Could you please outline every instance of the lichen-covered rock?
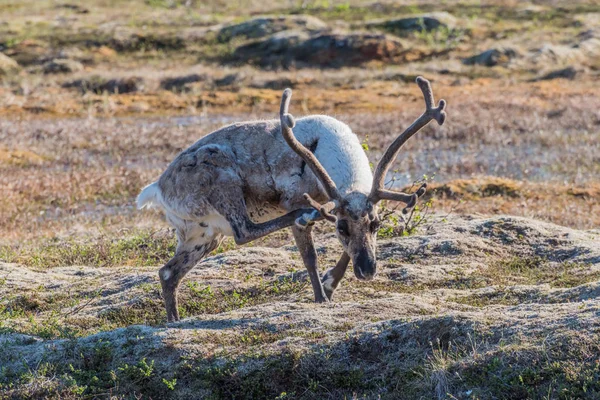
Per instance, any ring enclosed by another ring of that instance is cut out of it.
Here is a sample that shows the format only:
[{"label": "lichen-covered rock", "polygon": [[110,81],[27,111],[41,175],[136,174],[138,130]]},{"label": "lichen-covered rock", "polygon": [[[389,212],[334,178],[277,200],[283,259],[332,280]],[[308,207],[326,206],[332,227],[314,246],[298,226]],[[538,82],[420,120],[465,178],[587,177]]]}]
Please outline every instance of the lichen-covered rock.
[{"label": "lichen-covered rock", "polygon": [[161,88],[172,91],[185,91],[188,85],[192,83],[199,82],[203,81],[207,79],[206,75],[196,74],[190,74],[188,75],[166,78],[161,81],[160,86]]},{"label": "lichen-covered rock", "polygon": [[129,52],[155,50],[173,50],[185,48],[186,44],[185,39],[177,35],[163,34],[155,34],[151,32],[140,32],[127,29],[120,29],[113,33],[111,38],[108,44],[114,49],[119,52]]},{"label": "lichen-covered rock", "polygon": [[270,16],[258,17],[239,23],[226,26],[221,29],[217,35],[219,41],[223,42],[228,41],[234,38],[240,38],[253,39],[260,38],[283,31],[292,30],[299,30],[307,32],[315,32],[327,29],[327,25],[318,18],[310,16],[301,15],[299,16],[282,16],[276,17]]},{"label": "lichen-covered rock", "polygon": [[500,47],[487,50],[481,53],[465,59],[463,61],[464,64],[469,65],[480,65],[484,66],[489,67],[500,65],[504,65],[508,63],[512,60],[516,58],[520,55],[517,49]]},{"label": "lichen-covered rock", "polygon": [[560,69],[549,72],[533,80],[535,81],[544,80],[563,79],[567,79],[571,80],[575,79],[577,75],[579,75],[585,71],[582,69],[571,66],[569,67]]},{"label": "lichen-covered rock", "polygon": [[20,70],[19,64],[16,61],[0,52],[0,76],[7,76],[15,74],[19,72]]},{"label": "lichen-covered rock", "polygon": [[247,62],[265,67],[315,66],[322,67],[337,67],[359,65],[371,61],[403,61],[410,52],[400,39],[388,35],[364,32],[340,33],[326,33],[310,37],[307,33],[296,31],[289,31],[276,34],[264,40],[239,47],[234,53],[234,60]]},{"label": "lichen-covered rock", "polygon": [[539,47],[532,50],[526,60],[531,64],[542,67],[546,67],[554,65],[558,67],[564,67],[570,64],[577,64],[594,68],[597,64],[597,61],[600,57],[600,32],[593,30],[587,30],[580,34],[568,44],[561,44],[545,43]]},{"label": "lichen-covered rock", "polygon": [[137,92],[142,90],[144,86],[144,79],[140,77],[119,78],[113,79],[106,78],[95,75],[89,77],[78,79],[64,83],[62,86],[65,88],[78,88],[82,93],[91,92],[99,94],[106,92],[112,94],[117,94]]},{"label": "lichen-covered rock", "polygon": [[456,25],[456,18],[447,12],[434,12],[432,13],[417,15],[402,18],[371,22],[367,24],[368,27],[381,28],[397,34],[401,34],[411,32],[415,32],[430,31],[442,28],[453,29]]},{"label": "lichen-covered rock", "polygon": [[78,72],[84,70],[83,64],[77,61],[68,59],[55,59],[48,62],[43,65],[42,69],[45,74],[68,73]]},{"label": "lichen-covered rock", "polygon": [[40,65],[47,61],[52,57],[49,45],[39,40],[27,39],[20,42],[6,50],[5,54],[18,62],[20,66]]}]

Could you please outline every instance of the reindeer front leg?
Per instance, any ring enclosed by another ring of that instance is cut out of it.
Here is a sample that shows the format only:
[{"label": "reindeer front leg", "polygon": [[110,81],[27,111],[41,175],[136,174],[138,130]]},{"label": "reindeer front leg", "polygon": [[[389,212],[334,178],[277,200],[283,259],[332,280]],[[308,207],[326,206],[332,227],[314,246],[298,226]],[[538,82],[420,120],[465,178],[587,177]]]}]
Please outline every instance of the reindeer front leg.
[{"label": "reindeer front leg", "polygon": [[212,203],[219,213],[225,216],[231,226],[236,244],[244,244],[284,228],[291,227],[299,250],[309,275],[315,295],[315,301],[320,303],[328,301],[321,283],[317,267],[317,256],[312,237],[312,223],[321,217],[313,208],[297,209],[272,220],[261,223],[255,223],[249,218],[243,195],[240,188],[238,195],[221,196],[219,200]]},{"label": "reindeer front leg", "polygon": [[338,287],[339,283],[344,276],[350,261],[350,258],[346,252],[344,252],[337,263],[336,266],[327,270],[321,279],[324,290],[327,297],[331,302],[333,294],[337,287]]},{"label": "reindeer front leg", "polygon": [[312,227],[315,221],[320,219],[318,212],[311,209],[300,209],[291,212],[279,218],[259,224],[252,223],[249,219],[242,223],[233,222],[232,226],[237,244],[241,244],[246,243],[278,230],[291,226],[292,230],[297,246],[309,275],[315,297],[317,303],[327,302],[329,297],[324,290],[319,276],[317,255],[312,238]]},{"label": "reindeer front leg", "polygon": [[320,303],[327,302],[328,300],[319,276],[318,267],[318,259],[314,244],[312,237],[312,226],[308,226],[305,228],[300,228],[295,225],[292,229],[297,246],[307,270],[313,289],[315,297],[315,302]]},{"label": "reindeer front leg", "polygon": [[277,218],[261,223],[256,223],[251,220],[248,214],[243,194],[241,188],[227,198],[223,197],[217,201],[213,201],[213,206],[220,214],[225,216],[231,227],[236,244],[240,245],[245,244],[279,230],[293,226],[299,220],[310,217],[311,222],[319,218],[313,214],[315,210],[311,208],[297,209]]}]

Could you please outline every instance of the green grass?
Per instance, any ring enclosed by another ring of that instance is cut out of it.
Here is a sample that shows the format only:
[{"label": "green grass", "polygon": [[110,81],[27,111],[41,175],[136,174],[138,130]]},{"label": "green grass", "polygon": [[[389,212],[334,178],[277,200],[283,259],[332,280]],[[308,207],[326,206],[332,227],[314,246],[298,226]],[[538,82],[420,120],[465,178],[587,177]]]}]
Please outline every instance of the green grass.
[{"label": "green grass", "polygon": [[540,285],[547,284],[553,288],[569,288],[600,280],[600,272],[590,272],[588,264],[571,262],[551,262],[541,257],[514,257],[495,261],[471,273],[465,273],[461,268],[450,272],[449,277],[442,279],[425,282],[414,282],[398,280],[378,280],[356,283],[357,288],[369,288],[379,291],[414,294],[439,289],[473,290],[488,287],[493,287],[498,289],[492,293],[457,296],[448,299],[454,302],[480,307],[493,304],[508,305],[515,305],[527,301],[535,301],[536,297],[525,292],[517,292],[509,287],[516,285]]},{"label": "green grass", "polygon": [[55,238],[36,246],[19,248],[4,246],[0,247],[0,260],[6,262],[16,262],[28,266],[42,269],[63,266],[83,265],[98,267],[129,266],[147,266],[163,264],[171,257],[175,250],[176,242],[174,235],[143,231],[121,238],[110,238],[103,236],[95,239],[79,240],[73,238],[65,239]]},{"label": "green grass", "polygon": [[[85,310],[102,300],[102,290],[90,293],[88,288],[79,288],[69,293],[45,294],[40,289],[5,296],[0,303],[0,332],[11,333],[17,332],[46,339],[83,337],[95,333],[133,325],[163,326],[166,320],[163,300],[161,295],[160,284],[156,283],[143,283],[135,287],[130,288],[128,292],[135,300],[104,310],[96,316],[85,316]],[[215,289],[209,285],[203,286],[194,281],[187,281],[179,291],[180,313],[182,318],[198,315],[220,313],[283,299],[303,293],[307,287],[307,282],[276,278],[272,280],[261,279],[236,289]]]},{"label": "green grass", "polygon": [[600,279],[600,273],[589,273],[589,266],[583,263],[567,262],[550,262],[541,257],[533,257],[525,258],[515,257],[508,259],[502,260],[492,263],[487,269],[483,269],[481,273],[488,281],[496,285],[505,286],[518,284],[529,285],[549,284],[551,287],[562,288],[568,288],[577,286]]}]

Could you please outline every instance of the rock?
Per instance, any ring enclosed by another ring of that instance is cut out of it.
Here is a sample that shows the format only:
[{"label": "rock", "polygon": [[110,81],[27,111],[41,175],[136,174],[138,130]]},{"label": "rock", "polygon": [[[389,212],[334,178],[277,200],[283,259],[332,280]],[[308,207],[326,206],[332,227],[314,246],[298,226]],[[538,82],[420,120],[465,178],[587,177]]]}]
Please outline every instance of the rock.
[{"label": "rock", "polygon": [[157,35],[150,33],[142,32],[144,33],[128,30],[118,30],[110,41],[109,45],[117,51],[122,52],[155,50],[184,49],[186,44],[182,37],[175,35]]},{"label": "rock", "polygon": [[545,44],[530,53],[529,57],[528,57],[532,64],[537,65],[554,65],[559,64],[581,62],[584,58],[580,51],[570,46],[549,44]]},{"label": "rock", "polygon": [[0,76],[7,76],[15,74],[19,72],[20,70],[19,64],[16,61],[0,52]]},{"label": "rock", "polygon": [[53,62],[57,59],[62,60],[71,60],[79,62],[83,64],[89,64],[93,62],[93,56],[87,52],[83,51],[78,47],[73,46],[69,47],[65,47],[61,48],[55,56]]},{"label": "rock", "polygon": [[408,54],[405,45],[398,39],[388,35],[364,32],[342,33],[328,33],[310,37],[304,32],[290,31],[276,34],[264,40],[239,47],[234,53],[234,59],[238,61],[244,61],[264,67],[289,67],[293,65],[302,66],[336,67],[357,65],[376,60],[382,61],[403,60],[404,56]]},{"label": "rock", "polygon": [[76,4],[71,4],[67,3],[65,4],[60,4],[55,7],[57,9],[65,9],[70,10],[78,14],[88,14],[90,10],[86,8]]},{"label": "rock", "polygon": [[419,74],[414,74],[394,73],[386,73],[382,75],[378,78],[387,81],[403,82],[408,83],[414,83]]},{"label": "rock", "polygon": [[188,75],[163,79],[160,84],[160,87],[166,90],[174,91],[178,91],[180,92],[185,90],[187,85],[190,83],[198,82],[206,80],[206,75],[192,74]]},{"label": "rock", "polygon": [[223,78],[217,79],[214,82],[217,87],[228,86],[233,84],[237,82],[243,81],[245,79],[245,75],[243,74],[233,73],[231,74],[225,75]]},{"label": "rock", "polygon": [[43,65],[42,69],[45,74],[68,73],[78,72],[84,70],[82,63],[74,60],[66,59],[55,59],[48,62]]},{"label": "rock", "polygon": [[464,59],[463,62],[466,65],[481,65],[489,67],[506,64],[513,59],[519,57],[519,53],[517,50],[510,48],[505,48],[501,47],[488,50],[474,56]]},{"label": "rock", "polygon": [[586,66],[593,67],[597,64],[596,60],[600,57],[600,34],[594,30],[587,30],[578,35],[572,43],[568,45],[562,44],[558,45],[547,43],[532,51],[528,57],[529,63],[546,67],[549,65],[563,66],[566,64],[578,64]]},{"label": "rock", "polygon": [[228,41],[234,38],[240,38],[253,39],[260,38],[283,31],[292,30],[299,30],[309,32],[314,32],[327,29],[327,25],[316,17],[300,15],[301,16],[258,17],[236,24],[225,26],[218,32],[217,37],[219,41],[223,42]]},{"label": "rock", "polygon": [[251,83],[249,86],[256,88],[278,90],[283,90],[286,88],[294,88],[296,81],[288,78],[278,78],[276,79],[270,79]]},{"label": "rock", "polygon": [[571,66],[569,67],[553,71],[550,72],[538,78],[534,79],[534,81],[546,80],[559,79],[559,78],[573,80],[579,74],[584,71],[581,69],[577,69]]},{"label": "rock", "polygon": [[310,37],[307,33],[300,31],[285,31],[273,35],[263,40],[240,46],[234,51],[233,60],[258,64],[265,67],[269,66],[288,65],[294,57],[290,53],[300,44]]},{"label": "rock", "polygon": [[101,94],[105,92],[117,94],[137,92],[143,89],[144,82],[143,78],[136,77],[113,79],[107,79],[96,75],[89,77],[76,80],[64,83],[61,87],[68,88],[78,88],[82,93],[91,92],[98,94]]},{"label": "rock", "polygon": [[38,65],[42,64],[52,58],[51,52],[48,44],[38,40],[31,39],[27,39],[20,42],[14,46],[6,50],[5,54],[18,62],[20,66]]},{"label": "rock", "polygon": [[305,41],[298,49],[299,53],[298,57],[299,61],[304,61],[314,64],[330,66],[355,65],[374,60],[390,60],[400,55],[405,49],[404,44],[391,36],[369,33],[352,33],[350,34],[332,34],[322,35]]},{"label": "rock", "polygon": [[456,25],[456,18],[447,12],[433,12],[435,13],[424,14],[403,18],[367,23],[367,27],[380,28],[399,34],[413,32],[431,31],[442,28],[453,29]]}]

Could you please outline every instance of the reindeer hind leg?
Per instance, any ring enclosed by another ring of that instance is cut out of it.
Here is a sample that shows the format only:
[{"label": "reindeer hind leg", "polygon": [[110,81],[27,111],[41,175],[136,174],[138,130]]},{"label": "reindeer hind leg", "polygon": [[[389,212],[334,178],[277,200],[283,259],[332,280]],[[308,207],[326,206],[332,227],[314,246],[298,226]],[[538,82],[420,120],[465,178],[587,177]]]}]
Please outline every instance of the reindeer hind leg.
[{"label": "reindeer hind leg", "polygon": [[186,274],[203,258],[218,246],[221,236],[215,235],[209,237],[198,232],[204,228],[194,222],[184,221],[187,223],[182,225],[194,224],[194,229],[180,230],[181,226],[177,228],[178,244],[175,254],[159,271],[159,275],[164,299],[168,322],[179,321],[178,302],[177,295],[179,285]]}]

